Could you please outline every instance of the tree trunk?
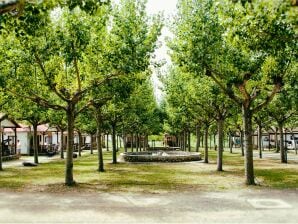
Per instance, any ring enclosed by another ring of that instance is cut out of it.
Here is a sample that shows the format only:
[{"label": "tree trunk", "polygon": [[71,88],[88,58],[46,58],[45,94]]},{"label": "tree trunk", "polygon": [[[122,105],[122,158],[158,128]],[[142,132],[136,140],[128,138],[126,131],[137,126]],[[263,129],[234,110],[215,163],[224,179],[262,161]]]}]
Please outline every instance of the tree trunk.
[{"label": "tree trunk", "polygon": [[200,144],[200,129],[198,125],[196,127],[196,152],[200,151],[199,150]]},{"label": "tree trunk", "polygon": [[103,172],[105,171],[104,168],[103,154],[102,145],[102,136],[101,125],[100,123],[97,127],[96,139],[97,143],[98,159],[98,170],[99,172]]},{"label": "tree trunk", "polygon": [[93,136],[91,133],[90,138],[90,154],[93,154]]},{"label": "tree trunk", "polygon": [[204,141],[205,145],[203,146],[205,146],[204,155],[204,163],[208,163],[209,162],[208,159],[208,132],[209,126],[206,126],[204,131],[204,135],[205,143]]},{"label": "tree trunk", "polygon": [[[2,163],[2,159],[3,147],[3,143],[2,143],[3,141],[2,137],[2,133],[0,130],[0,171],[3,171]],[[1,121],[0,123],[0,128],[1,126]]]},{"label": "tree trunk", "polygon": [[213,136],[213,140],[215,152],[217,150],[216,139],[216,132]]},{"label": "tree trunk", "polygon": [[218,140],[217,161],[217,171],[223,171],[223,144],[224,130],[223,132],[224,126],[224,120],[220,119],[217,121],[218,131]]},{"label": "tree trunk", "polygon": [[259,158],[262,158],[262,126],[260,125],[258,125],[258,144],[259,154]]},{"label": "tree trunk", "polygon": [[[135,151],[134,150],[133,143],[134,145],[134,135],[132,132],[131,137],[131,142],[130,140],[131,148],[131,152]],[[152,147],[153,147],[153,146],[152,145]]]},{"label": "tree trunk", "polygon": [[123,133],[123,139],[124,151],[127,152],[127,148],[126,135],[127,134]]},{"label": "tree trunk", "polygon": [[80,131],[78,131],[79,140],[78,145],[78,152],[80,157],[81,157],[82,143],[82,135]]},{"label": "tree trunk", "polygon": [[[101,128],[102,123],[101,108],[99,107],[97,108],[95,108],[95,112],[96,126],[96,147],[98,154],[98,171],[100,172],[104,172],[103,152],[102,146],[102,126]],[[104,138],[106,136],[104,135],[103,135]]]},{"label": "tree trunk", "polygon": [[149,139],[148,135],[146,135],[146,139],[145,150],[148,150]]},{"label": "tree trunk", "polygon": [[112,161],[113,159],[112,163],[115,164],[117,163],[117,157],[116,142],[116,126],[114,123],[112,126],[112,145],[113,157]]},{"label": "tree trunk", "polygon": [[188,138],[188,150],[190,153],[191,149],[191,133],[189,130],[187,134]]},{"label": "tree trunk", "polygon": [[182,148],[184,152],[186,148],[186,138],[185,134],[186,136],[185,131],[183,131],[182,134]]},{"label": "tree trunk", "polygon": [[241,148],[241,155],[244,156],[244,135],[243,130],[240,130],[240,134]]},{"label": "tree trunk", "polygon": [[68,105],[67,116],[67,128],[68,136],[67,141],[66,160],[66,168],[65,183],[67,186],[71,186],[75,184],[75,182],[73,178],[73,156],[74,136],[74,128],[75,116],[74,105],[70,104]]},{"label": "tree trunk", "polygon": [[202,134],[201,139],[201,145],[203,148],[204,144],[204,134]]},{"label": "tree trunk", "polygon": [[144,132],[143,139],[143,151],[147,150],[145,149],[146,147],[146,134]]},{"label": "tree trunk", "polygon": [[293,132],[292,133],[292,137],[295,151],[295,154],[297,154],[297,146],[295,136]]},{"label": "tree trunk", "polygon": [[278,129],[276,126],[275,131],[275,148],[276,152],[279,152],[278,138],[278,133],[277,135]]},{"label": "tree trunk", "polygon": [[37,124],[33,124],[33,142],[34,158],[34,163],[39,163],[38,158],[38,150],[37,135],[37,126],[38,126]]},{"label": "tree trunk", "polygon": [[137,132],[135,136],[136,136],[136,142],[135,140],[136,144],[136,152],[140,151],[139,150],[139,135]]},{"label": "tree trunk", "polygon": [[230,132],[229,133],[229,143],[230,153],[234,152],[232,151],[233,147],[233,138]]},{"label": "tree trunk", "polygon": [[109,151],[109,134],[107,134],[106,139],[107,137],[106,150]]},{"label": "tree trunk", "polygon": [[62,129],[61,129],[60,144],[60,158],[63,159],[64,159],[64,149],[63,148],[64,140],[63,136],[64,138],[63,134],[64,130]]},{"label": "tree trunk", "polygon": [[287,163],[286,152],[284,145],[284,140],[283,127],[283,123],[279,122],[278,124],[280,135],[280,150],[281,162],[283,163]]},{"label": "tree trunk", "polygon": [[252,134],[252,116],[251,111],[243,106],[242,107],[242,115],[243,123],[244,139],[245,159],[245,168],[246,184],[249,185],[255,185],[254,176],[253,156]]},{"label": "tree trunk", "polygon": [[118,153],[119,147],[119,135],[117,133],[116,138],[116,150]]},{"label": "tree trunk", "polygon": [[99,125],[97,126],[96,139],[97,143],[98,159],[98,171],[100,172],[104,172],[104,166],[103,157],[102,144],[102,140],[101,125]]}]

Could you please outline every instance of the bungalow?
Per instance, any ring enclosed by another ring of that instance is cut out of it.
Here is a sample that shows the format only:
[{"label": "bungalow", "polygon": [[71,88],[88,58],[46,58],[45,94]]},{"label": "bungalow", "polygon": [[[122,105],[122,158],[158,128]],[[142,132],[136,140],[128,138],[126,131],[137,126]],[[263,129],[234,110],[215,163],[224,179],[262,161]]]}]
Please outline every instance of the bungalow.
[{"label": "bungalow", "polygon": [[[0,113],[0,141],[2,145],[2,147],[1,154],[3,159],[18,158],[17,147],[17,130],[15,130],[21,126],[13,120],[9,118],[7,114]],[[10,135],[5,135],[6,129],[10,129],[11,131]]]}]

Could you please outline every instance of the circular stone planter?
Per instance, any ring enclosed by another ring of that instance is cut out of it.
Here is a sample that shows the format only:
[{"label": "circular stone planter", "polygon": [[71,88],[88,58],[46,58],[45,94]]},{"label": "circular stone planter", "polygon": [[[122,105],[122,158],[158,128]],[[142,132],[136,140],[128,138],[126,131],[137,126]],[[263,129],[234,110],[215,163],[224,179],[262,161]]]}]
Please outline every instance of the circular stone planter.
[{"label": "circular stone planter", "polygon": [[121,160],[127,162],[180,162],[197,161],[201,160],[201,154],[199,153],[195,153],[180,151],[144,151],[142,152],[131,152],[121,153],[120,156]]}]

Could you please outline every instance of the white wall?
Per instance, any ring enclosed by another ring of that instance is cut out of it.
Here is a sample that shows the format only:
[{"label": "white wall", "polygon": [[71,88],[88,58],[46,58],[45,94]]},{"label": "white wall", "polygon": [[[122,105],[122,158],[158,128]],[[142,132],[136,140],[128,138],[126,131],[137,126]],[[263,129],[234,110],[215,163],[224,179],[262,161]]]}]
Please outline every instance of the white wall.
[{"label": "white wall", "polygon": [[18,132],[17,135],[17,139],[20,140],[21,146],[21,154],[29,154],[30,146],[30,141],[29,134],[26,132]]},{"label": "white wall", "polygon": [[90,145],[91,141],[91,137],[92,136],[88,135],[86,137],[86,143],[89,143]]}]

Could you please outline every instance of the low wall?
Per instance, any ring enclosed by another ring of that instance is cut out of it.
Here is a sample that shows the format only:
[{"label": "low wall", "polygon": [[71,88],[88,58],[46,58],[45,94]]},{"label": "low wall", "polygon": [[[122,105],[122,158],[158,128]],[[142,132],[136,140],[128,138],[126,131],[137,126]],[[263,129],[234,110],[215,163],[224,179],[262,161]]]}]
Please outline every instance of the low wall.
[{"label": "low wall", "polygon": [[179,151],[180,149],[180,147],[149,147],[148,151],[177,151],[175,150]]},{"label": "low wall", "polygon": [[201,154],[199,153],[193,153],[181,151],[144,151],[142,152],[129,152],[120,154],[120,157],[122,161],[129,162],[182,162],[197,161],[201,160]]}]

